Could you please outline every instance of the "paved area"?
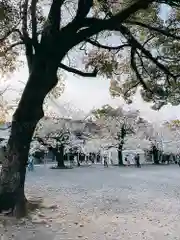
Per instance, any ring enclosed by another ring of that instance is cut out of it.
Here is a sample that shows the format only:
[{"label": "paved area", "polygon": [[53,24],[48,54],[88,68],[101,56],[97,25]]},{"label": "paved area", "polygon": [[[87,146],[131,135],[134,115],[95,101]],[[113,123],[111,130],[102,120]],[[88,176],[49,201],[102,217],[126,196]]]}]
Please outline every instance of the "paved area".
[{"label": "paved area", "polygon": [[145,166],[140,169],[133,167],[127,168],[95,166],[64,170],[51,170],[45,166],[37,167],[35,172],[28,173],[26,189],[28,195],[43,197],[46,206],[49,204],[57,206],[57,208],[52,208],[42,209],[41,213],[37,213],[35,217],[39,216],[41,224],[36,224],[31,221],[27,220],[22,223],[13,221],[6,223],[6,229],[5,229],[3,223],[0,227],[0,232],[3,231],[4,235],[16,240],[42,240],[80,239],[101,240],[126,240],[131,239],[135,240],[148,239],[163,240],[180,239],[180,168],[174,165],[168,166]]}]

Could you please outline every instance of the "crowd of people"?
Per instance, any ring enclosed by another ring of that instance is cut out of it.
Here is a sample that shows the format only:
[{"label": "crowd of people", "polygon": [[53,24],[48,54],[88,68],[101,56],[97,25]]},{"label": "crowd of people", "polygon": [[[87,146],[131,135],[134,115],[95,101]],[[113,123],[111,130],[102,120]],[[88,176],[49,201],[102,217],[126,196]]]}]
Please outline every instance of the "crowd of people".
[{"label": "crowd of people", "polygon": [[[136,166],[139,168],[141,167],[140,160],[140,156],[138,152],[134,157],[134,161]],[[126,155],[125,160],[127,166],[130,166],[131,164],[129,158],[128,160],[128,155]]]},{"label": "crowd of people", "polygon": [[[71,165],[75,163],[77,161],[78,166],[80,166],[80,163],[86,162],[87,164],[88,162],[95,163],[103,163],[104,167],[108,167],[109,161],[113,166],[113,162],[112,158],[108,158],[110,157],[105,153],[101,155],[99,152],[99,154],[91,153],[86,156],[85,154],[81,153],[79,153],[79,158],[77,158],[76,154],[71,154],[69,159],[71,163]],[[140,155],[138,152],[137,155],[136,153],[132,159],[131,160],[129,155],[126,155],[124,159],[124,165],[127,166],[135,165],[138,168],[142,167],[141,166]],[[34,156],[30,155],[29,155],[28,159],[28,163],[27,167],[29,171],[34,171],[34,165],[36,161]],[[180,168],[180,158],[178,158],[178,160],[176,159],[175,163],[179,165]],[[67,160],[67,157],[65,157],[65,160]],[[169,161],[167,161],[167,165],[169,162]],[[169,160],[169,158],[167,159]],[[132,163],[133,161],[133,165]],[[163,161],[162,162],[163,164]]]},{"label": "crowd of people", "polygon": [[[134,161],[137,168],[140,168],[141,166],[140,159],[140,155],[138,152],[134,157]],[[106,154],[103,156],[104,166],[107,167],[108,167],[108,156]],[[131,164],[130,159],[129,161],[128,155],[126,155],[124,161],[125,161],[125,165],[128,166],[132,165]],[[112,158],[110,160],[112,165],[113,165]]]}]

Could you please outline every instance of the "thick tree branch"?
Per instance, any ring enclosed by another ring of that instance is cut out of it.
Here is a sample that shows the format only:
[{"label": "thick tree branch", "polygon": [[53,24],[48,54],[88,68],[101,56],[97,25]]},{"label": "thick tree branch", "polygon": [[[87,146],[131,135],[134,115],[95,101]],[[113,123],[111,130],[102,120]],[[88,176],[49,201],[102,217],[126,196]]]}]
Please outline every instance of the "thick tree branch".
[{"label": "thick tree branch", "polygon": [[121,23],[128,19],[131,15],[135,13],[141,9],[145,9],[155,0],[145,0],[147,1],[141,0],[139,0],[137,1],[129,7],[119,12],[115,15],[110,18],[111,19],[104,20],[93,18],[87,18],[83,21],[82,26],[86,27],[79,31],[74,40],[75,40],[75,45],[76,45],[88,38],[102,31],[107,30],[113,30],[117,29],[117,26]]},{"label": "thick tree branch", "polygon": [[48,16],[47,20],[47,24],[52,31],[53,32],[58,32],[60,28],[61,16],[61,8],[65,0],[53,0]]},{"label": "thick tree branch", "polygon": [[22,32],[25,46],[26,50],[26,56],[29,69],[29,72],[31,72],[32,65],[33,53],[33,48],[32,41],[29,36],[27,26],[28,22],[27,24],[28,18],[28,8],[29,0],[24,0],[24,2],[22,12]]},{"label": "thick tree branch", "polygon": [[[131,33],[128,28],[127,28],[121,24],[118,27],[114,26],[114,30],[120,31],[125,37],[128,41],[128,42],[132,47],[133,48],[131,53],[131,57],[132,65],[135,71],[136,75],[140,75],[139,74],[137,67],[136,69],[136,64],[135,59],[133,63],[133,61],[134,57],[133,57],[136,52],[136,49],[138,49],[148,58],[156,65],[158,66],[160,70],[164,72],[166,75],[172,77],[175,81],[176,77],[170,72],[168,68],[167,68],[162,64],[155,58],[152,55],[149,51],[144,48],[144,44],[143,47],[134,37]],[[113,16],[111,12],[107,10],[105,10],[109,13],[107,13],[111,20],[113,17]],[[139,3],[140,3],[140,1],[139,1],[134,4]],[[126,22],[128,21],[126,20],[125,20]],[[141,76],[137,77],[139,78]],[[139,79],[142,80],[142,79],[143,78]],[[149,2],[148,5],[150,4]],[[137,8],[137,5],[136,6]]]},{"label": "thick tree branch", "polygon": [[33,60],[33,47],[31,39],[28,39],[25,44],[26,52],[26,56],[28,65],[29,73],[31,73]]},{"label": "thick tree branch", "polygon": [[[26,56],[29,70],[29,74],[30,73],[32,69],[33,53],[33,44],[32,40],[29,36],[28,29],[28,12],[29,0],[24,0],[24,2],[22,10],[22,33],[25,46],[26,50]],[[36,2],[31,2],[31,8],[33,3],[34,5],[35,3]],[[36,0],[31,0],[34,1],[38,1]]]},{"label": "thick tree branch", "polygon": [[69,67],[61,63],[60,62],[59,67],[69,72],[79,75],[83,77],[96,77],[97,76],[97,72],[98,72],[96,68],[93,72],[89,73],[83,72],[79,70]]},{"label": "thick tree branch", "polygon": [[[180,40],[180,36],[175,35],[171,33],[170,32],[170,28],[169,30],[165,30],[151,26],[140,22],[134,21],[126,21],[126,23],[133,25],[137,25],[150,30],[153,31],[160,33],[165,36],[170,37],[175,39]],[[177,31],[179,31],[178,28]]]},{"label": "thick tree branch", "polygon": [[31,0],[31,14],[32,30],[32,42],[35,49],[36,50],[38,45],[38,41],[37,30],[37,24],[36,13],[36,9],[38,0]]},{"label": "thick tree branch", "polygon": [[125,44],[117,46],[108,46],[101,44],[97,41],[95,40],[88,39],[85,41],[99,48],[102,48],[108,50],[120,50],[126,47],[130,47],[130,45],[129,44]]},{"label": "thick tree branch", "polygon": [[29,36],[27,28],[28,11],[28,8],[29,0],[24,0],[24,2],[22,12],[22,29],[23,37],[26,41],[27,39],[28,37],[29,39]]},{"label": "thick tree branch", "polygon": [[75,20],[76,19],[81,19],[81,20],[87,16],[89,12],[93,5],[93,0],[79,0],[78,3],[78,8],[76,16]]}]

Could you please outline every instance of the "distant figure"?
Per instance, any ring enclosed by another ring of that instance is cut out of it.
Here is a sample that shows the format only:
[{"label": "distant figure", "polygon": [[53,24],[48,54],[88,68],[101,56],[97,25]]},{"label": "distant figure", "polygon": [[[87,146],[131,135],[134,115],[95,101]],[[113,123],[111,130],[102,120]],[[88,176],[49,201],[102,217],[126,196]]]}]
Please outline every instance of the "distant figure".
[{"label": "distant figure", "polygon": [[113,164],[113,160],[111,155],[110,160],[112,166]]},{"label": "distant figure", "polygon": [[124,160],[126,165],[128,165],[128,160],[127,155],[126,155]]},{"label": "distant figure", "polygon": [[127,167],[128,166],[130,166],[130,161],[128,157],[128,155],[126,155],[125,159]]},{"label": "distant figure", "polygon": [[108,167],[107,156],[108,155],[104,155],[104,167]]},{"label": "distant figure", "polygon": [[140,158],[139,154],[136,154],[135,158],[135,162],[138,169],[139,168],[141,167],[140,162]]},{"label": "distant figure", "polygon": [[69,156],[70,166],[72,167],[74,164],[74,156],[71,150],[70,150],[69,154],[68,152]]},{"label": "distant figure", "polygon": [[100,153],[98,153],[97,156],[97,161],[96,159],[97,163],[100,163],[101,159]]},{"label": "distant figure", "polygon": [[34,160],[33,156],[30,156],[29,154],[28,163],[28,170],[30,171],[34,171]]},{"label": "distant figure", "polygon": [[178,164],[180,168],[180,159],[178,159]]}]

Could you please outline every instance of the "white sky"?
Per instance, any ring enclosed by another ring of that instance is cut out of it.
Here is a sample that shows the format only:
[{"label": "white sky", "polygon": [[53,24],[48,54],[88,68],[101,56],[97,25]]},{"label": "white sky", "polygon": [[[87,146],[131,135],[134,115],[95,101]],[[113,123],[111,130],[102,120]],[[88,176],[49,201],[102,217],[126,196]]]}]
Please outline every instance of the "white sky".
[{"label": "white sky", "polygon": [[[109,93],[109,81],[105,79],[97,78],[88,78],[76,77],[71,74],[67,74],[65,82],[65,90],[61,97],[56,101],[60,105],[67,102],[72,103],[72,107],[73,106],[86,112],[88,112],[94,108],[98,108],[105,104],[109,104],[115,107],[115,106],[124,105],[124,104],[121,98],[112,99]],[[140,96],[141,95],[137,94],[132,105],[129,106],[129,108],[134,108],[140,110],[142,116],[151,121],[156,122],[173,119],[180,118],[180,106],[175,107],[169,106],[165,106],[162,110],[158,111],[151,110],[150,105],[142,101]],[[17,95],[17,92],[23,85],[18,82],[20,81],[26,82],[28,77],[28,72],[25,66],[20,69],[20,71],[13,74],[12,78],[8,80],[6,84],[10,83],[13,89],[17,91],[8,91],[6,94],[7,99],[11,102]]]}]

